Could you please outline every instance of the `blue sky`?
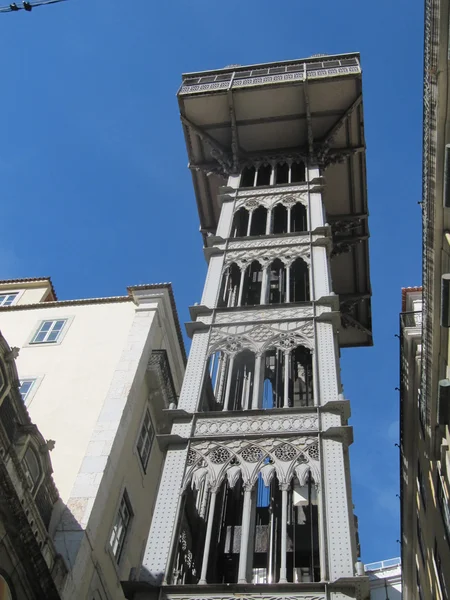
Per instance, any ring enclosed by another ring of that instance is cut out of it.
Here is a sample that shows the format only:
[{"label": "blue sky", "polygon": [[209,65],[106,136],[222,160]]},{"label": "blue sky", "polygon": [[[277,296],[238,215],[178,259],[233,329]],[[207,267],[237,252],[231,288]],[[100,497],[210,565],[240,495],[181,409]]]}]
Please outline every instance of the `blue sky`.
[{"label": "blue sky", "polygon": [[363,560],[369,562],[399,555],[398,450],[398,405],[399,359],[397,334],[402,286],[419,285],[421,280],[421,232],[420,228],[423,4],[406,0],[294,2],[242,1],[215,2],[203,0],[154,2],[150,0],[89,2],[71,1],[20,13],[0,14],[0,36],[2,47],[2,122],[0,137],[0,184],[2,208],[0,223],[0,278],[51,275],[60,299],[124,294],[126,286],[146,282],[173,281],[181,321],[189,320],[187,306],[199,301],[206,269],[194,197],[175,96],[182,72],[303,57],[318,53],[361,52],[363,64],[371,241],[370,252],[373,293],[374,348],[343,351],[342,373],[347,397],[351,400],[355,441],[351,451],[355,511],[358,516]]}]

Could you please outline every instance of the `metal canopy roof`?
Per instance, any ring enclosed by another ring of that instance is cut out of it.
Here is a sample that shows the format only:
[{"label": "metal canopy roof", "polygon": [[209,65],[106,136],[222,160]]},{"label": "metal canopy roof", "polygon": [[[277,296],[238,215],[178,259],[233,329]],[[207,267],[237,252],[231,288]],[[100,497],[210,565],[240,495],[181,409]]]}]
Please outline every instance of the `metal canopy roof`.
[{"label": "metal canopy roof", "polygon": [[341,336],[342,345],[371,345],[370,288],[368,261],[368,241],[364,130],[363,123],[361,71],[358,52],[344,55],[320,56],[299,60],[248,66],[232,66],[221,70],[184,74],[178,96],[179,104],[199,213],[201,231],[215,233],[220,212],[218,188],[226,183],[228,175],[240,172],[245,165],[256,164],[283,157],[299,158],[311,164],[319,164],[325,177],[324,199],[328,222],[332,226],[334,243],[332,266],[333,289],[340,297],[346,327]]}]

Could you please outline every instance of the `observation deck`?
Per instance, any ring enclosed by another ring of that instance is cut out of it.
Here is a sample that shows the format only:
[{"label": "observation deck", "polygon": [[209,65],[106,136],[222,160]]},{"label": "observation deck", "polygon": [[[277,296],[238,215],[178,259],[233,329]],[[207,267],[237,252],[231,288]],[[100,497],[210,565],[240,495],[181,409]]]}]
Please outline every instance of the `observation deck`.
[{"label": "observation deck", "polygon": [[[231,66],[219,70],[183,74],[178,100],[197,202],[201,230],[204,235],[215,234],[220,213],[220,187],[226,185],[229,175],[238,175],[247,166],[256,166],[283,160],[301,160],[310,165],[319,165],[321,177],[306,183],[306,188],[322,193],[329,230],[333,292],[339,297],[345,335],[340,337],[342,346],[372,346],[368,237],[365,147],[362,98],[362,72],[358,52],[246,66]],[[267,186],[274,193],[278,185]]]}]

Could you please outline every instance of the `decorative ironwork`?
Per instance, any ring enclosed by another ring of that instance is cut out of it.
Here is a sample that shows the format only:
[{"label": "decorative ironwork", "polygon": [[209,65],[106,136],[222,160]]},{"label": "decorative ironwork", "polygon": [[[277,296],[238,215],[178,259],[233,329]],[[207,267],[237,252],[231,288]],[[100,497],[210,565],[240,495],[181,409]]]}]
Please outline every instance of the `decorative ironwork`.
[{"label": "decorative ironwork", "polygon": [[296,450],[289,444],[285,443],[277,447],[274,452],[275,456],[280,460],[284,462],[288,462],[294,459],[296,455]]},{"label": "decorative ironwork", "polygon": [[297,464],[307,464],[309,462],[305,455],[302,452],[297,459]]},{"label": "decorative ironwork", "polygon": [[190,450],[188,454],[187,460],[187,464],[188,466],[192,466],[196,461],[198,459],[198,455],[194,450]]},{"label": "decorative ironwork", "polygon": [[167,354],[167,351],[163,349],[153,350],[148,363],[148,370],[156,373],[164,398],[167,409],[171,405],[177,405],[177,397],[171,371],[170,365]]},{"label": "decorative ironwork", "polygon": [[255,463],[261,460],[263,456],[263,451],[259,447],[252,445],[254,446],[249,446],[243,449],[241,453],[242,458],[247,462],[251,463]]},{"label": "decorative ironwork", "polygon": [[211,453],[209,457],[211,462],[215,464],[223,464],[228,461],[231,456],[231,454],[226,448],[222,447],[216,447]]},{"label": "decorative ironwork", "polygon": [[315,460],[319,460],[319,450],[318,443],[316,441],[307,448],[307,452],[312,459]]}]

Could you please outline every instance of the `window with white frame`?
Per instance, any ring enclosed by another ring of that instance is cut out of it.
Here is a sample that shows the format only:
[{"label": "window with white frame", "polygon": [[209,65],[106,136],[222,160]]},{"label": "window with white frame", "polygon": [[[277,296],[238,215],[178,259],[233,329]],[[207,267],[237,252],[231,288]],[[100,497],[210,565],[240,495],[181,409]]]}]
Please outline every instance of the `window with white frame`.
[{"label": "window with white frame", "polygon": [[132,516],[132,511],[126,490],[125,490],[122,498],[110,538],[110,547],[118,563],[120,560],[126,537],[129,530]]},{"label": "window with white frame", "polygon": [[67,321],[65,318],[60,320],[50,320],[42,321],[37,331],[33,337],[30,343],[32,344],[49,343],[53,343],[57,342],[60,337],[62,331]]},{"label": "window with white frame", "polygon": [[154,431],[151,422],[150,414],[148,408],[146,410],[143,423],[140,432],[137,444],[137,448],[143,469],[145,470],[147,466],[150,454],[152,444],[154,436]]},{"label": "window with white frame", "polygon": [[20,383],[19,391],[21,395],[23,401],[26,402],[27,397],[29,394],[35,382],[35,379],[22,379],[21,378]]},{"label": "window with white frame", "polygon": [[8,294],[3,294],[0,294],[0,306],[8,306],[12,305],[12,304],[18,295],[18,293]]}]

